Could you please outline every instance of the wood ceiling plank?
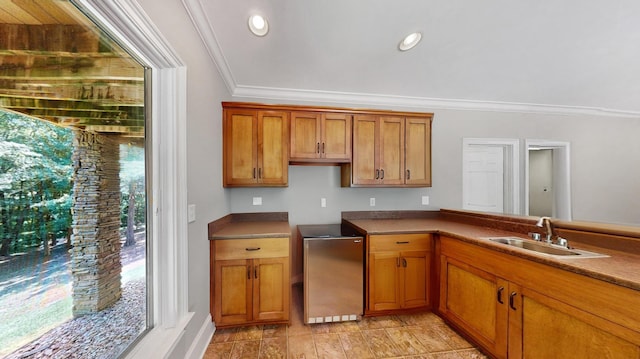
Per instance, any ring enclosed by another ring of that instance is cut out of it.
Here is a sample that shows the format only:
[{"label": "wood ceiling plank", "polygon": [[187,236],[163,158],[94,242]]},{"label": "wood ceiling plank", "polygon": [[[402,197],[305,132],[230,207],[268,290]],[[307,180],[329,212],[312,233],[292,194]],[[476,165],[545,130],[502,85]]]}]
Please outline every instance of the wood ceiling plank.
[{"label": "wood ceiling plank", "polygon": [[[32,0],[13,0],[13,3],[19,7],[25,12],[29,14],[37,20],[39,24],[58,24],[57,20],[48,13],[39,3],[41,1]],[[47,3],[50,1],[42,1],[43,3]]]},{"label": "wood ceiling plank", "polygon": [[49,0],[45,1],[37,0],[38,5],[59,24],[80,24],[87,25],[92,23],[87,20],[85,16],[67,0]]},{"label": "wood ceiling plank", "polygon": [[30,14],[26,11],[20,6],[15,3],[11,0],[0,0],[0,5],[3,10],[7,13],[11,15],[11,17],[15,19],[15,22],[10,22],[17,24],[27,24],[38,25],[42,23],[35,17]]},{"label": "wood ceiling plank", "polygon": [[132,138],[143,138],[145,121],[144,100],[144,69],[79,11],[67,0],[0,0],[0,108],[52,122],[62,126],[79,128]]},{"label": "wood ceiling plank", "polygon": [[15,24],[19,23],[18,19],[10,13],[5,10],[4,7],[0,6],[0,23]]}]

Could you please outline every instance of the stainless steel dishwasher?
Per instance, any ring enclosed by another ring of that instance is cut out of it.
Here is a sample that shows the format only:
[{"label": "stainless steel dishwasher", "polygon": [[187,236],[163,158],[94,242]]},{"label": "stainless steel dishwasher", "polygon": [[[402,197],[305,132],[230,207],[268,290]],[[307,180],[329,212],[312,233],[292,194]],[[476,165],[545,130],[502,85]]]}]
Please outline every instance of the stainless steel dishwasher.
[{"label": "stainless steel dishwasher", "polygon": [[298,230],[303,240],[304,308],[304,322],[308,324],[360,320],[363,314],[364,303],[363,284],[364,273],[363,260],[363,237],[343,233],[340,224],[329,225],[299,225]]}]

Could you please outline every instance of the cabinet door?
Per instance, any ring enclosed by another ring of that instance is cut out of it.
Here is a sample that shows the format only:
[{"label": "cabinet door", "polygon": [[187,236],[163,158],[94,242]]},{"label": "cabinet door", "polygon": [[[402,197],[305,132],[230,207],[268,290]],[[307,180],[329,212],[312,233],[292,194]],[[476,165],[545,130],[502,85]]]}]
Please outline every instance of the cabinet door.
[{"label": "cabinet door", "polygon": [[351,158],[352,150],[351,146],[352,132],[352,124],[351,122],[352,116],[348,114],[339,114],[327,113],[322,115],[322,139],[320,147],[322,158],[334,160],[342,162],[348,162]]},{"label": "cabinet door", "polygon": [[376,116],[366,115],[358,115],[354,117],[353,126],[353,148],[352,171],[352,183],[360,185],[369,185],[376,184],[380,177],[377,160],[378,156],[378,138],[379,128]]},{"label": "cabinet door", "polygon": [[[625,336],[637,343],[638,337],[637,333],[621,327],[606,320],[525,288],[523,291],[521,307],[521,323],[520,338],[514,343],[510,340],[510,357],[521,358],[640,358],[640,350],[638,345],[626,340]],[[521,349],[520,353],[512,350],[511,346]]]},{"label": "cabinet door", "polygon": [[509,293],[508,282],[489,273],[444,256],[441,259],[441,272],[440,311],[445,317],[476,340],[480,344],[499,358],[505,358],[507,354],[508,307]]},{"label": "cabinet door", "polygon": [[257,143],[258,134],[257,119],[257,112],[251,110],[233,109],[225,110],[224,127],[223,131],[224,139],[224,186],[235,185],[255,185],[257,182],[257,164],[258,160]]},{"label": "cabinet door", "polygon": [[401,296],[399,278],[400,260],[398,252],[378,252],[369,254],[369,309],[372,311],[380,311],[397,309],[401,309]]},{"label": "cabinet door", "polygon": [[404,184],[404,162],[405,140],[405,121],[403,117],[380,117],[379,163],[380,177],[380,181],[386,185],[399,185]]},{"label": "cabinet door", "polygon": [[254,271],[253,297],[254,299],[254,320],[262,321],[265,320],[289,320],[290,297],[289,272],[289,258],[263,258],[263,259],[253,259]]},{"label": "cabinet door", "polygon": [[405,123],[406,129],[405,170],[405,184],[412,185],[431,186],[431,122],[429,118],[414,118],[408,117]]},{"label": "cabinet door", "polygon": [[216,323],[220,325],[226,325],[239,324],[251,321],[253,308],[251,299],[252,289],[251,260],[220,260],[215,262],[215,309],[214,318]]},{"label": "cabinet door", "polygon": [[430,252],[424,251],[413,251],[409,252],[400,252],[401,268],[401,281],[400,285],[403,294],[402,299],[402,308],[411,308],[424,307],[429,305],[429,289],[430,267]]},{"label": "cabinet door", "polygon": [[310,112],[291,112],[291,142],[291,160],[296,160],[315,159],[320,158],[321,142],[322,141],[321,134],[322,130],[321,125],[321,114]]},{"label": "cabinet door", "polygon": [[288,148],[289,138],[289,127],[288,114],[285,112],[273,111],[259,111],[258,116],[258,182],[263,185],[272,186],[286,186],[288,182],[288,164],[289,152]]}]

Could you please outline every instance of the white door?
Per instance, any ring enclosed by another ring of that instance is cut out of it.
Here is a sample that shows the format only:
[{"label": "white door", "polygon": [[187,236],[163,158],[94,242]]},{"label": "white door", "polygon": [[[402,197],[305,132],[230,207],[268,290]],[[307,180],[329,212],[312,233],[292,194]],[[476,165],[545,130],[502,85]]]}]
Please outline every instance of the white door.
[{"label": "white door", "polygon": [[504,210],[504,147],[498,146],[470,146],[465,148],[463,155],[463,209],[490,212],[497,212],[502,213]]}]

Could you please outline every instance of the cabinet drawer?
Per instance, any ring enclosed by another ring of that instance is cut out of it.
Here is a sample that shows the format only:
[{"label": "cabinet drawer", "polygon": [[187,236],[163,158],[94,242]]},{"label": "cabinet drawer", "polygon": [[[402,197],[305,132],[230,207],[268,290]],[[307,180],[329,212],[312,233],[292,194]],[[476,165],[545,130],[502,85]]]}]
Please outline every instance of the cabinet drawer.
[{"label": "cabinet drawer", "polygon": [[281,238],[253,238],[241,239],[215,240],[215,260],[242,259],[267,258],[284,257],[289,257],[289,237],[283,237]]},{"label": "cabinet drawer", "polygon": [[431,250],[431,234],[404,234],[400,235],[373,235],[369,237],[369,252],[394,251],[408,251],[406,250],[414,251],[418,250],[427,251]]}]

